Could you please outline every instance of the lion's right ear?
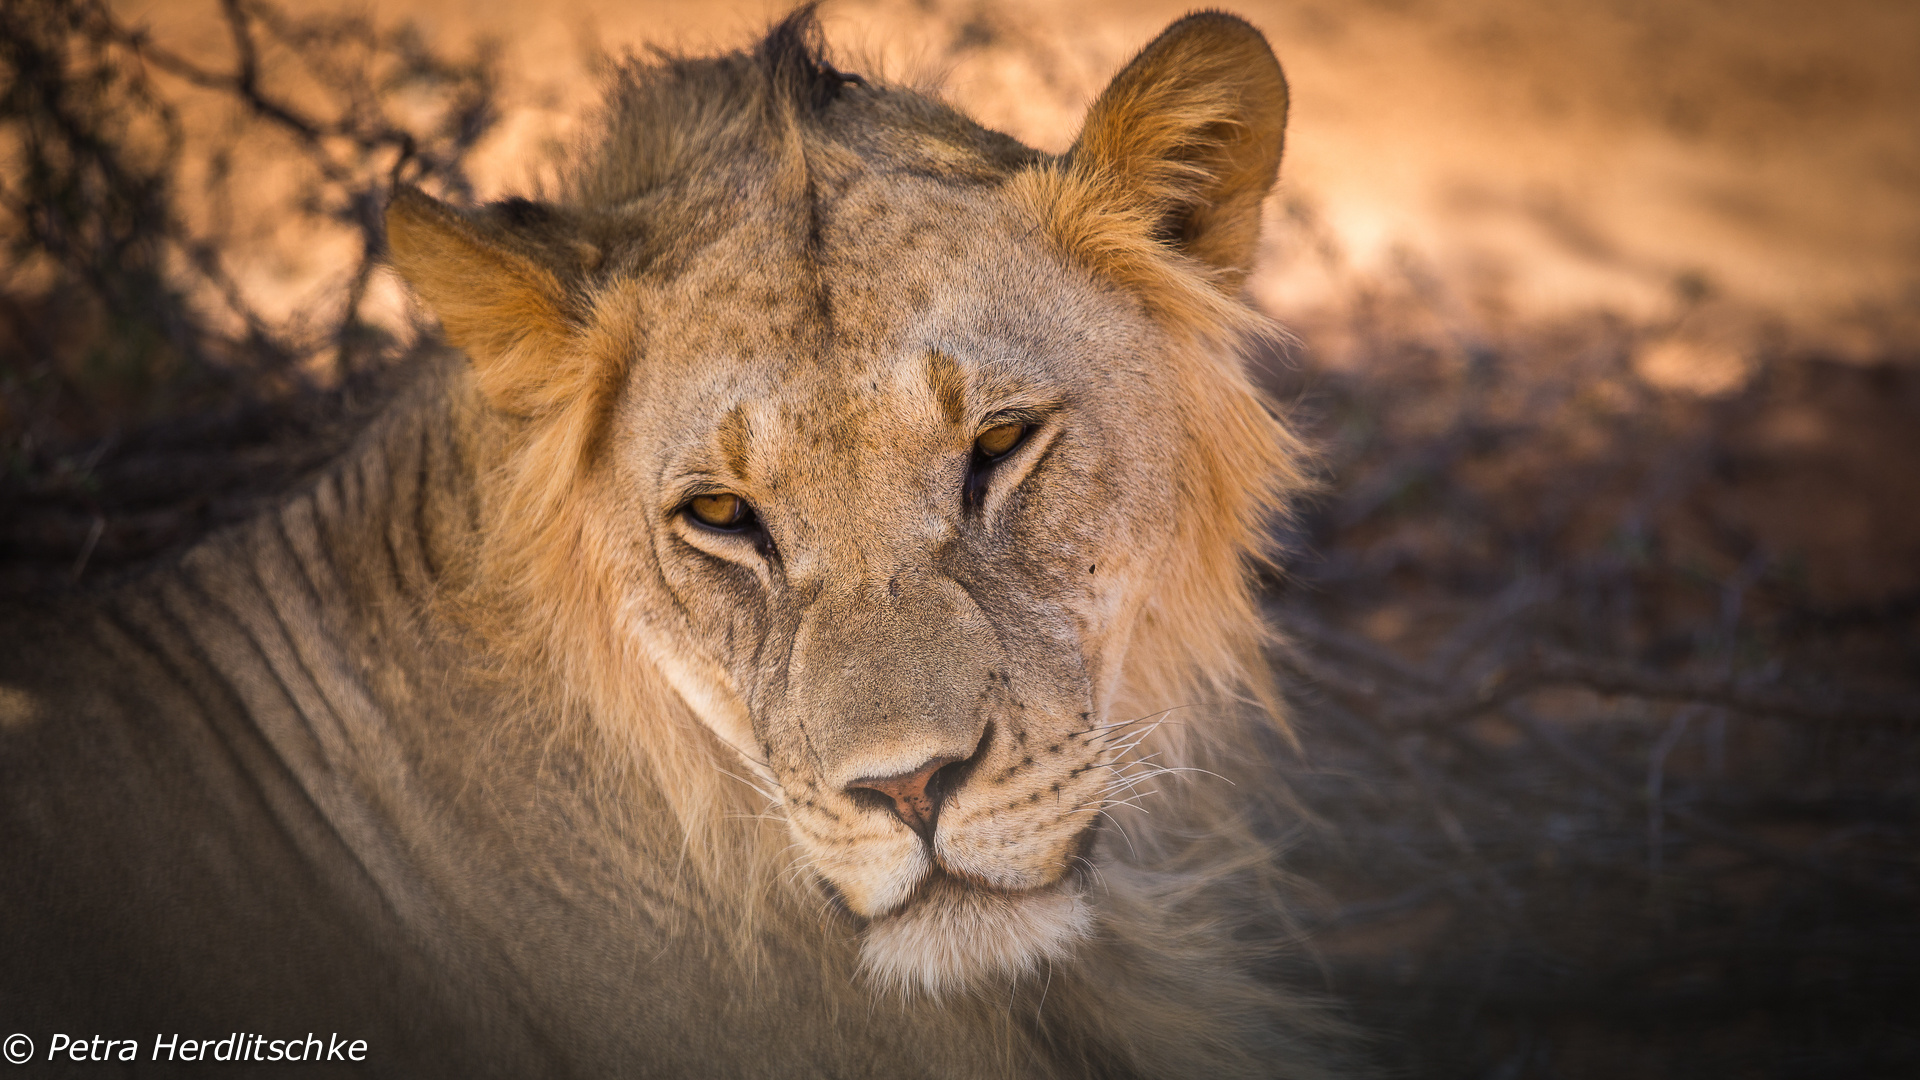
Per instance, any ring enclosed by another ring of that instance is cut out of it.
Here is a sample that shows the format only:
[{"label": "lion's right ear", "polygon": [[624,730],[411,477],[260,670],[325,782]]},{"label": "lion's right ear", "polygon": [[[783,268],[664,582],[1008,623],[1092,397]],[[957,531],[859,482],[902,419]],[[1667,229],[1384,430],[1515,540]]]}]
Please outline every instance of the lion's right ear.
[{"label": "lion's right ear", "polygon": [[1069,154],[1074,168],[1109,205],[1108,212],[1147,215],[1154,239],[1210,268],[1227,291],[1237,290],[1252,268],[1259,235],[1261,203],[1277,181],[1290,95],[1280,66],[1262,34],[1243,19],[1217,12],[1200,12],[1174,22],[1123,69],[1090,108],[1083,130]]},{"label": "lion's right ear", "polygon": [[[543,414],[571,399],[588,373],[581,369],[588,362],[579,345],[582,312],[551,259],[542,260],[540,243],[514,243],[512,220],[503,221],[496,207],[466,214],[408,186],[397,191],[385,214],[392,265],[440,319],[448,342],[463,350],[473,363],[481,393],[500,411],[524,416]],[[540,216],[544,224],[553,212],[525,201],[504,204],[507,219]]]}]

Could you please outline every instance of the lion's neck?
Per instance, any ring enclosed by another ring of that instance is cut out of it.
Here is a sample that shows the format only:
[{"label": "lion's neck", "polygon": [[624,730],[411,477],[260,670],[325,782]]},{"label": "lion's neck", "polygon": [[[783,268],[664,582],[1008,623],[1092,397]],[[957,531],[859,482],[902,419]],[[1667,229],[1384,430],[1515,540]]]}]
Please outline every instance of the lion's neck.
[{"label": "lion's neck", "polygon": [[288,501],[278,510],[282,518],[302,513],[307,507],[329,527],[323,539],[326,555],[351,575],[345,583],[352,599],[363,607],[429,600],[461,585],[479,523],[482,478],[487,463],[476,449],[483,434],[475,429],[466,381],[454,358],[432,357],[342,455],[308,489]]}]

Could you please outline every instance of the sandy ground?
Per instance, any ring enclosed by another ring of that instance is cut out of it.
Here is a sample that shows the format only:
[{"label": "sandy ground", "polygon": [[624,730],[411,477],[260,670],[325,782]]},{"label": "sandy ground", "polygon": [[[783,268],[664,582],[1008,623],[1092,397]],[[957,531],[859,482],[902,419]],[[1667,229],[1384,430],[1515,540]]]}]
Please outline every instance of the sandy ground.
[{"label": "sandy ground", "polygon": [[[1760,354],[1784,345],[1841,357],[1882,357],[1920,344],[1920,119],[1920,5],[1891,2],[1667,4],[1627,0],[1370,0],[1257,0],[1230,5],[1265,30],[1288,70],[1295,101],[1282,189],[1270,206],[1266,267],[1252,287],[1271,312],[1300,326],[1384,282],[1423,282],[1458,334],[1604,311],[1655,329],[1636,361],[1642,375],[1662,385],[1712,394],[1738,388]],[[834,51],[852,69],[938,90],[988,124],[1052,151],[1069,146],[1082,110],[1113,70],[1186,6],[1150,0],[1109,3],[835,0],[822,13]],[[436,48],[495,47],[504,76],[505,115],[475,158],[483,197],[534,189],[596,90],[595,66],[608,57],[657,46],[696,53],[745,44],[785,7],[754,0],[559,1],[479,6],[453,0],[395,0],[376,9],[379,23],[413,22]],[[235,257],[269,306],[293,310],[332,289],[348,245],[267,232]],[[231,49],[206,0],[120,3],[121,14],[152,26],[157,39],[218,66]],[[1336,363],[1343,344],[1329,333],[1307,341]],[[341,11],[325,0],[303,0],[295,11]]]}]

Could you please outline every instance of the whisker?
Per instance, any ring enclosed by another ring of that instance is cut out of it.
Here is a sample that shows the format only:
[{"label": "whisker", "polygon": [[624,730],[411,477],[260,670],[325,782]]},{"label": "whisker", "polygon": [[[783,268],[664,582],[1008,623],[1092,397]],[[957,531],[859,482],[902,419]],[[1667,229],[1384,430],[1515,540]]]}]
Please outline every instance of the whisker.
[{"label": "whisker", "polygon": [[[1179,727],[1187,726],[1179,721],[1160,720],[1151,722],[1149,727],[1137,731],[1119,730],[1108,730],[1088,737],[1087,741],[1091,743],[1101,742],[1119,737],[1132,738],[1144,738],[1163,725]],[[1130,727],[1147,721],[1135,721],[1126,726]]]},{"label": "whisker", "polygon": [[1139,858],[1139,852],[1130,835],[1123,824],[1103,807],[1095,806],[1084,806],[1065,812],[1062,816],[1071,816],[1079,814],[1097,814],[1105,816],[1108,820],[1126,841],[1132,854],[1135,858]]},{"label": "whisker", "polygon": [[1099,866],[1090,859],[1081,855],[1074,855],[1073,860],[1085,866],[1089,877],[1093,881],[1103,890],[1109,888]]},{"label": "whisker", "polygon": [[720,767],[717,771],[743,784],[764,797],[772,804],[779,804],[781,800],[778,795],[768,791],[760,785],[729,770]]},{"label": "whisker", "polygon": [[1168,715],[1179,710],[1203,707],[1199,703],[1176,706],[1137,718],[1100,725],[1091,725],[1074,733],[1088,736],[1089,741],[1097,741],[1113,737],[1116,733],[1125,734],[1127,729],[1146,723],[1153,723],[1156,727],[1162,723],[1172,723],[1179,725],[1178,721],[1167,720]]},{"label": "whisker", "polygon": [[1215,778],[1231,785],[1237,786],[1231,779],[1206,769],[1193,766],[1165,766],[1160,768],[1156,775],[1195,773]]}]

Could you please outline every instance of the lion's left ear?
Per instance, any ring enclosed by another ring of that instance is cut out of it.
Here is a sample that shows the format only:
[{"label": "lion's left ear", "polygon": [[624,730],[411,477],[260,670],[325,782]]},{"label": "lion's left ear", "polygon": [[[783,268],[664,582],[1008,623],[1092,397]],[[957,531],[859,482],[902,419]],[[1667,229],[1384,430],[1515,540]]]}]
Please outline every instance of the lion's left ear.
[{"label": "lion's left ear", "polygon": [[469,211],[460,211],[408,186],[397,191],[385,215],[391,264],[441,320],[447,340],[468,355],[483,394],[493,407],[512,415],[537,416],[563,405],[585,392],[593,377],[590,360],[579,346],[583,304],[576,284],[597,262],[600,254],[563,210],[515,199]]},{"label": "lion's left ear", "polygon": [[1117,186],[1121,197],[1154,215],[1154,236],[1216,270],[1222,285],[1236,291],[1251,269],[1259,234],[1261,204],[1278,177],[1289,98],[1283,71],[1263,36],[1247,22],[1228,14],[1212,12],[1190,15],[1172,24],[1116,76],[1090,110],[1082,132],[1069,154],[1072,169],[1102,186]]}]

